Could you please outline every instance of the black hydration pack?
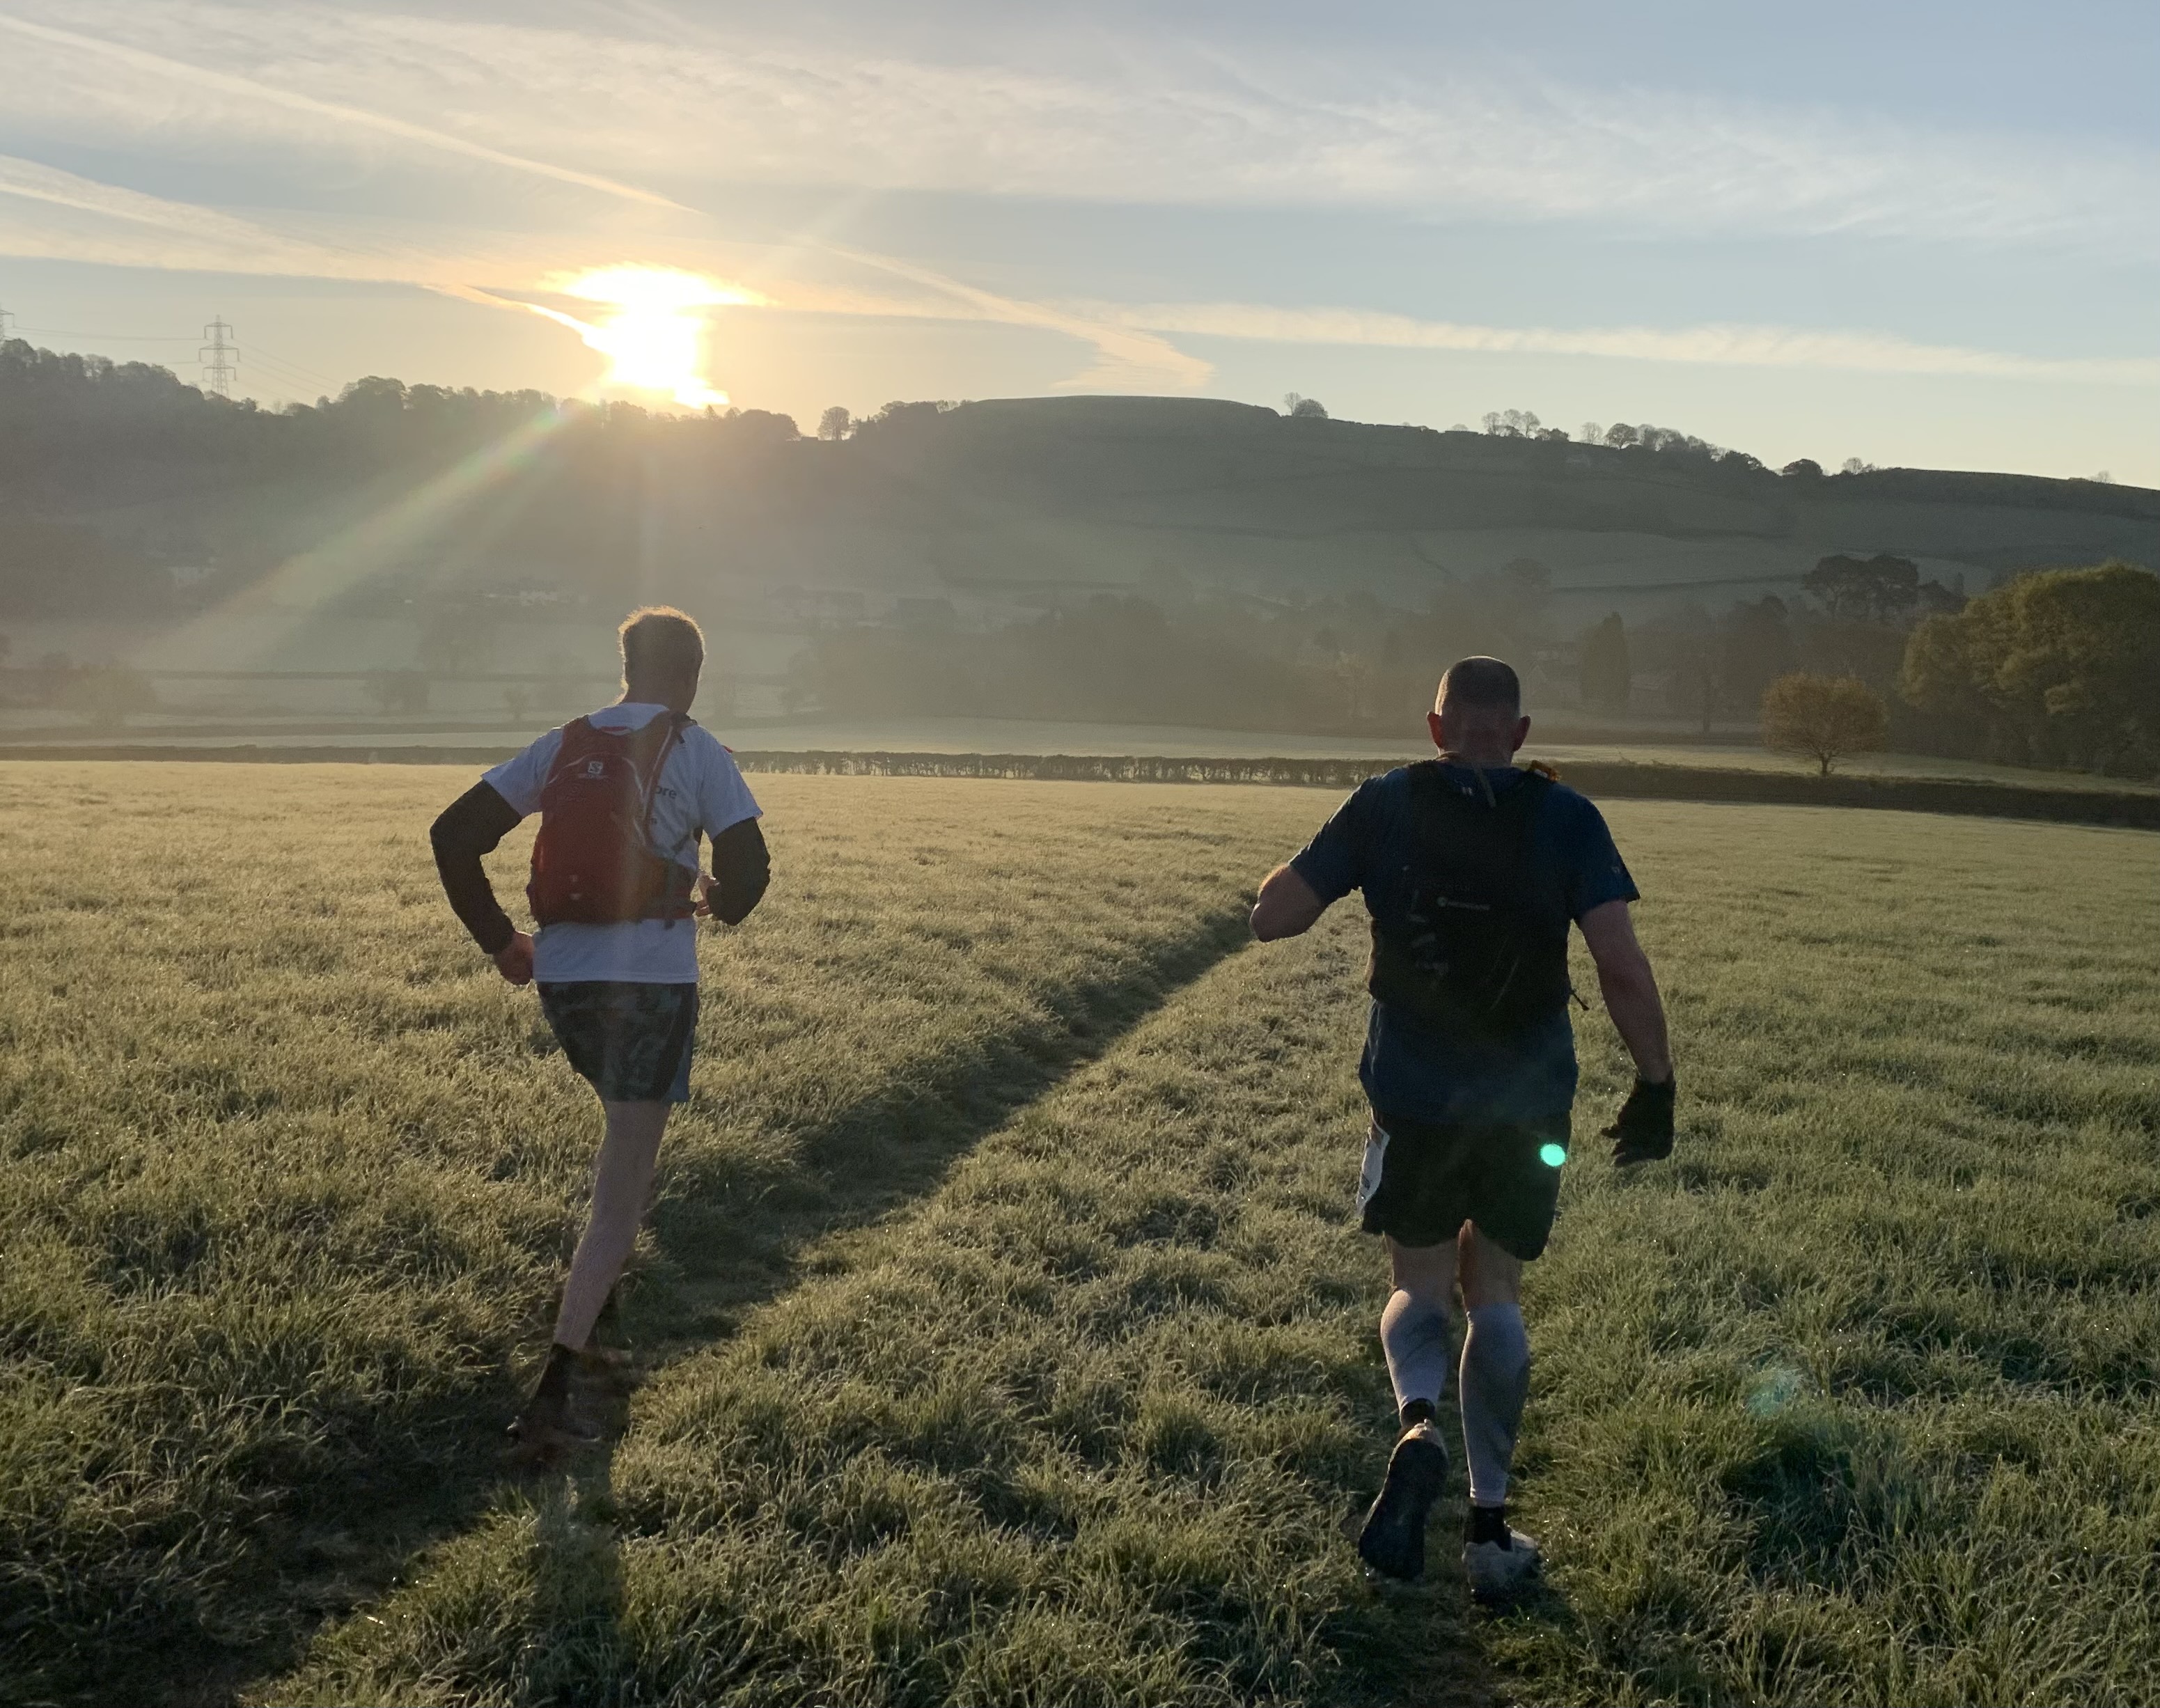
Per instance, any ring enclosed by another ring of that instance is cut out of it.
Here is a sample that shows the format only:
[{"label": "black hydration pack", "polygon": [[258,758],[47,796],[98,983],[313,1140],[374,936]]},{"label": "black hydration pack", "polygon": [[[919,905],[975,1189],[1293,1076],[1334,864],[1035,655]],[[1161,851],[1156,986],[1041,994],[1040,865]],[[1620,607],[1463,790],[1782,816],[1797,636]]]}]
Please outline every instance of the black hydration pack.
[{"label": "black hydration pack", "polygon": [[1405,873],[1409,906],[1400,926],[1385,927],[1374,917],[1368,988],[1374,999],[1451,1034],[1499,1042],[1520,1035],[1564,1012],[1571,993],[1567,967],[1569,918],[1563,894],[1534,854],[1535,822],[1553,780],[1532,770],[1497,794],[1480,776],[1478,788],[1467,792],[1449,780],[1436,761],[1409,767],[1414,853]]}]

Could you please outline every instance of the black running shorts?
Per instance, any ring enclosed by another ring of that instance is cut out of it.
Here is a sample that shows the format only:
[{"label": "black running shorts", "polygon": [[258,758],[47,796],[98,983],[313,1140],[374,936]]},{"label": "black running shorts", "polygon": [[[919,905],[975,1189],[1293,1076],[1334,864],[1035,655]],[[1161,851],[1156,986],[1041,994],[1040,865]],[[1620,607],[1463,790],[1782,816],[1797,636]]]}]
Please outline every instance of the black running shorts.
[{"label": "black running shorts", "polygon": [[697,984],[584,981],[542,984],[538,989],[543,1010],[570,1064],[605,1102],[660,1101],[678,1103],[686,1101],[698,1002]]},{"label": "black running shorts", "polygon": [[1567,1155],[1567,1124],[1431,1124],[1374,1113],[1357,1198],[1363,1228],[1410,1247],[1431,1247],[1452,1240],[1467,1220],[1514,1257],[1534,1261],[1545,1248],[1556,1212],[1560,1171]]}]

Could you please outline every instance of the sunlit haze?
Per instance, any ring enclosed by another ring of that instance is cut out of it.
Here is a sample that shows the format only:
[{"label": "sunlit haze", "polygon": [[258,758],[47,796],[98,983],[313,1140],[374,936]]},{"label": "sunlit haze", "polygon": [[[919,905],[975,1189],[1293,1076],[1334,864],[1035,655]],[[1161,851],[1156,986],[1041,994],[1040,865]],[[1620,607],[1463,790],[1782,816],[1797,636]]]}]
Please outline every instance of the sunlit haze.
[{"label": "sunlit haze", "polygon": [[709,309],[755,303],[756,296],[681,269],[620,265],[594,269],[561,281],[555,287],[566,296],[603,305],[608,310],[590,321],[541,304],[527,304],[536,313],[576,331],[586,345],[610,357],[610,366],[599,383],[605,392],[657,395],[693,409],[727,405],[729,394],[713,387],[706,377]]}]

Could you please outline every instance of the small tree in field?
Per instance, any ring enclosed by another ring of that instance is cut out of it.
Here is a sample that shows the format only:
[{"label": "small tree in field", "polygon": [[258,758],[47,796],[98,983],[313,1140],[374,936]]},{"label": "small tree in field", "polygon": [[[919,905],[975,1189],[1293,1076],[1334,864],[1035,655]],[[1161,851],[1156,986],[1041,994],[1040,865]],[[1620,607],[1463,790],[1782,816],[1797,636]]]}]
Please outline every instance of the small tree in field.
[{"label": "small tree in field", "polygon": [[1814,760],[1826,777],[1837,760],[1858,752],[1880,750],[1887,744],[1887,709],[1882,697],[1855,677],[1830,677],[1794,672],[1773,681],[1763,695],[1760,728],[1764,745],[1773,752]]}]

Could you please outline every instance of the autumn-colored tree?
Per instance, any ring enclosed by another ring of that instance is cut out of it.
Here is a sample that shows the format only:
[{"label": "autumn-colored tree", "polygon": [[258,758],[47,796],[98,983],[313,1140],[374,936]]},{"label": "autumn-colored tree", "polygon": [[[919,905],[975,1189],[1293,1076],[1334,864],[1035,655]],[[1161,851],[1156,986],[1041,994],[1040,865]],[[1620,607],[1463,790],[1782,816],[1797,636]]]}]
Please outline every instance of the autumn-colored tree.
[{"label": "autumn-colored tree", "polygon": [[1879,750],[1887,745],[1888,729],[1887,707],[1881,696],[1856,677],[1830,677],[1793,672],[1772,683],[1762,698],[1761,737],[1770,751],[1814,760],[1826,777],[1837,761],[1856,752]]}]

